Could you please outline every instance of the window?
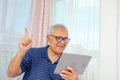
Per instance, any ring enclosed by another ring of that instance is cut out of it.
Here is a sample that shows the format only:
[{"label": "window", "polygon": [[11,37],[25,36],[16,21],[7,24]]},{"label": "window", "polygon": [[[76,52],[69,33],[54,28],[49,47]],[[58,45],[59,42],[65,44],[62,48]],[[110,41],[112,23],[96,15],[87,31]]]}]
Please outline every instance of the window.
[{"label": "window", "polygon": [[59,24],[63,24],[68,28],[70,37],[70,41],[65,51],[66,52],[68,52],[78,54],[88,55],[92,56],[92,59],[89,66],[87,70],[84,74],[83,76],[86,76],[81,80],[98,80],[98,67],[99,61],[98,63],[98,58],[99,52],[98,54],[99,48],[99,26],[100,8],[100,0],[54,0],[53,3],[53,20],[52,24],[58,23]]}]

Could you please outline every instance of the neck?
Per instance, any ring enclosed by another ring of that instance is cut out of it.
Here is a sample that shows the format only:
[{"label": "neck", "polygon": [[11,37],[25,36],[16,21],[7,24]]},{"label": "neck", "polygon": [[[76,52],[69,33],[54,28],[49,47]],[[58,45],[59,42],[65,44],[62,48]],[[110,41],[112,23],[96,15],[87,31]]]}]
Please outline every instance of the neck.
[{"label": "neck", "polygon": [[56,62],[60,56],[62,54],[54,53],[49,47],[48,49],[48,56],[52,63]]}]

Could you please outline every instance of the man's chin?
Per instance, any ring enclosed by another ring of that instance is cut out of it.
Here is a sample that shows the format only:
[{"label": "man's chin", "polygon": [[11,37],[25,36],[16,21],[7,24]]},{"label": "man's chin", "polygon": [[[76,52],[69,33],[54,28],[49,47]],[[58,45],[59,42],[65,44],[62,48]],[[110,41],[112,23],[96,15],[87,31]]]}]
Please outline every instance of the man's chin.
[{"label": "man's chin", "polygon": [[60,51],[57,51],[57,54],[61,54],[63,51],[64,50]]}]

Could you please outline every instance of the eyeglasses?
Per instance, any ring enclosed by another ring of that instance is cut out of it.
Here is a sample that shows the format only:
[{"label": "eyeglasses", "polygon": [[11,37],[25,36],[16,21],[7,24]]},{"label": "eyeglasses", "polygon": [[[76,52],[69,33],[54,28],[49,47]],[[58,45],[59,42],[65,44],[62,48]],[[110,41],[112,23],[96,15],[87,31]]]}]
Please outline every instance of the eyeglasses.
[{"label": "eyeglasses", "polygon": [[67,37],[64,37],[64,38],[60,36],[49,35],[51,36],[55,38],[56,38],[57,41],[60,42],[63,40],[66,44],[67,43],[71,40]]}]

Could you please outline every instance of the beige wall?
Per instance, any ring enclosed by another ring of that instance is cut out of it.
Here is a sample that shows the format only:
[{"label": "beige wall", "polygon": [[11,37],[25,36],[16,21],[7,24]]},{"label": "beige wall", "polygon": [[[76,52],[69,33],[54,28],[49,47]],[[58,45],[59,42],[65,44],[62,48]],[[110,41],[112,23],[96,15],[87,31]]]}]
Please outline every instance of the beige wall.
[{"label": "beige wall", "polygon": [[117,13],[118,15],[117,11],[118,13],[118,0],[101,0],[101,14],[100,18],[101,16],[100,36],[100,80],[116,80],[120,80],[120,79],[118,79],[118,45],[117,47],[118,43],[118,35],[117,37],[118,33],[118,26],[117,21],[118,23],[117,19],[118,19]]},{"label": "beige wall", "polygon": [[120,80],[120,0],[118,0],[118,80]]}]

